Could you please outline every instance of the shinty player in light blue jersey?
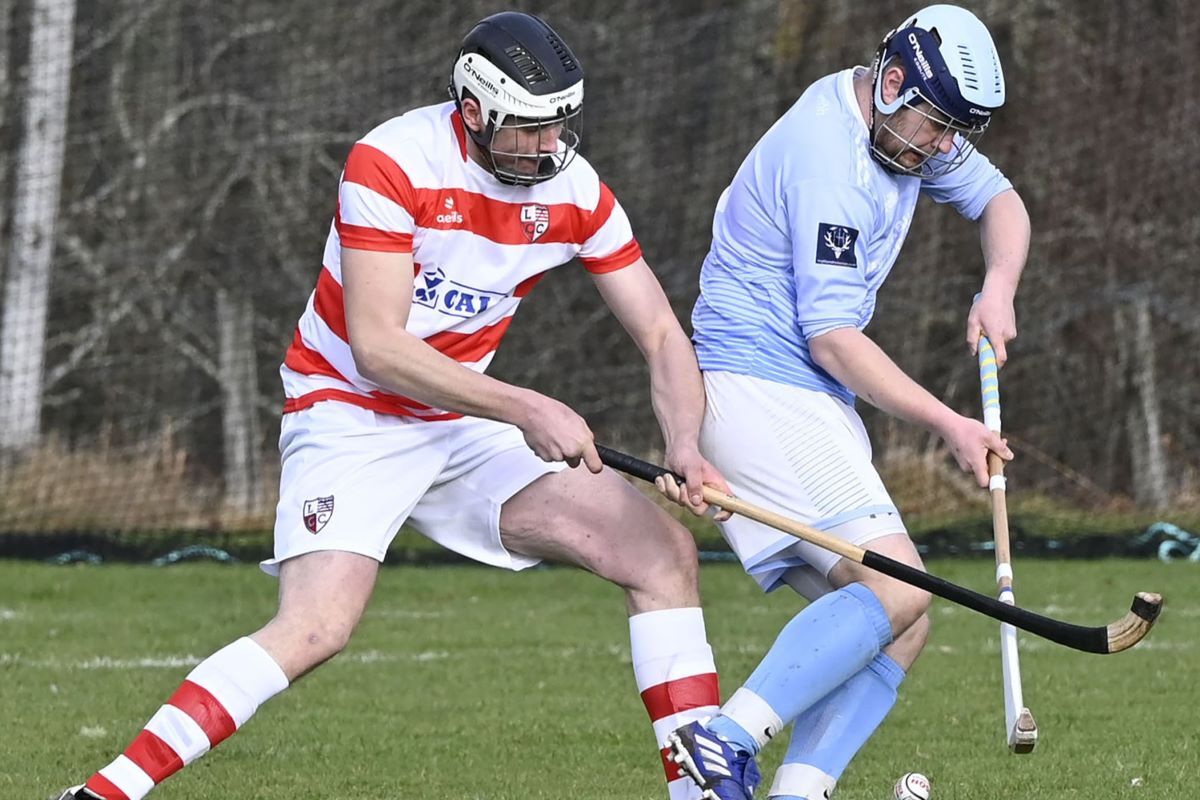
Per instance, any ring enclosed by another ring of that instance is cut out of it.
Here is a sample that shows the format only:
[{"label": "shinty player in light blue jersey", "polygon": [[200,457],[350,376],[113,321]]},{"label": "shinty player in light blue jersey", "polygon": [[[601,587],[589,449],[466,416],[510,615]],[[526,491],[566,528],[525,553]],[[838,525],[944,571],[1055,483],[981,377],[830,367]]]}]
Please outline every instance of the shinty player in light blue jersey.
[{"label": "shinty player in light blue jersey", "polygon": [[[692,323],[708,398],[700,441],[703,454],[721,471],[737,495],[919,568],[922,562],[871,460],[870,442],[852,405],[856,395],[896,417],[921,425],[944,439],[961,467],[986,487],[988,450],[1012,458],[1006,443],[976,420],[958,415],[911,379],[862,331],[906,236],[920,192],[979,222],[986,273],[981,292],[968,313],[966,339],[972,351],[986,332],[1003,364],[1006,343],[1016,335],[1013,299],[1029,246],[1029,221],[1023,203],[1006,178],[974,146],[1005,97],[999,58],[985,24],[963,9],[942,4],[921,10],[884,38],[871,69],[848,69],[817,81],[753,148],[719,202]],[[679,728],[672,739],[675,758],[714,799],[745,800],[753,791],[754,754],[785,725],[795,722],[789,749],[768,794],[780,800],[827,798],[849,762],[894,705],[899,684],[927,641],[929,594],[734,515],[721,528],[746,568],[767,592],[786,584],[813,602],[788,624],[752,675],[712,720]]]}]

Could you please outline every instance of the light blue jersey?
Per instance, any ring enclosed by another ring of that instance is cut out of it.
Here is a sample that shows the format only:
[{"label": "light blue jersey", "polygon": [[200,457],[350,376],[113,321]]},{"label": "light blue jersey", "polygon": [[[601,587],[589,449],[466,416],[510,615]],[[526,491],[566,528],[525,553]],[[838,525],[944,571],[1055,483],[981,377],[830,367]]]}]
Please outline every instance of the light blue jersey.
[{"label": "light blue jersey", "polygon": [[939,203],[951,203],[966,219],[977,220],[990,200],[1012,184],[977,150],[959,169],[937,179],[893,175],[869,155],[868,131],[853,90],[853,68],[817,80],[756,144],[717,203],[712,244],[701,271],[701,293],[693,312],[694,341],[702,370],[727,371],[825,392],[852,404],[854,394],[815,364],[807,343],[812,337],[843,327],[865,328],[873,315],[878,290],[887,277],[906,237],[921,190]]}]

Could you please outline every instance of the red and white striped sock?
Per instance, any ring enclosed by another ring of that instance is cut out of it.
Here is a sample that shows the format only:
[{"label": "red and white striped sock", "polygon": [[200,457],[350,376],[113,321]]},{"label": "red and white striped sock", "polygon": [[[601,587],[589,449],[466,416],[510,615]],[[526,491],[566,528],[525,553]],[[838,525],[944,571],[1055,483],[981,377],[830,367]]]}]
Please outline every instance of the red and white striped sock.
[{"label": "red and white striped sock", "polygon": [[677,765],[667,759],[666,743],[668,735],[680,726],[716,714],[720,704],[718,681],[712,651],[707,641],[703,615],[700,608],[681,608],[641,613],[630,618],[632,662],[639,691],[650,716],[663,760],[670,800],[696,800],[701,792],[691,780],[681,774]]},{"label": "red and white striped sock", "polygon": [[249,638],[242,638],[223,648],[198,665],[122,754],[87,780],[86,789],[106,800],[139,800],[158,784],[217,745],[242,726],[264,702],[287,687],[289,682],[283,671],[265,650]]}]

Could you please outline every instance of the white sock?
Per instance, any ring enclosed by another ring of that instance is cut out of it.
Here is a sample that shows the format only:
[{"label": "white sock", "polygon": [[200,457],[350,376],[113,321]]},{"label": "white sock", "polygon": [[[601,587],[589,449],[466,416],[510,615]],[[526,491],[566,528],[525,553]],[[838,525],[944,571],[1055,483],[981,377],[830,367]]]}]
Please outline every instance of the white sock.
[{"label": "white sock", "polygon": [[651,719],[657,744],[662,753],[670,800],[697,800],[701,791],[690,779],[680,773],[677,765],[666,760],[666,738],[676,729],[693,721],[711,716],[717,712],[720,701],[716,670],[712,650],[708,644],[702,611],[698,608],[681,608],[641,613],[630,618],[631,652],[637,686]]},{"label": "white sock", "polygon": [[196,667],[180,687],[150,720],[142,731],[120,756],[89,779],[85,788],[106,800],[140,800],[158,784],[214,747],[242,726],[264,702],[287,687],[288,679],[279,666],[262,647],[249,638],[241,638],[215,653]]}]

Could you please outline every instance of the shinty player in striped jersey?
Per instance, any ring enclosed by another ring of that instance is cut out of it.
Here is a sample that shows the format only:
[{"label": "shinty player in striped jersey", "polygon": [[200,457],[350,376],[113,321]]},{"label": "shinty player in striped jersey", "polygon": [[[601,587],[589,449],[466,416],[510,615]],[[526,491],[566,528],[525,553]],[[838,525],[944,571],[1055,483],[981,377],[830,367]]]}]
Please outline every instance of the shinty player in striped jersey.
[{"label": "shinty player in striped jersey", "polygon": [[[283,463],[274,555],[262,568],[280,577],[280,601],[275,619],[201,662],[122,754],[62,799],[136,800],[240,728],[262,703],[343,649],[364,611],[389,542],[405,520],[434,541],[480,562],[518,571],[548,558],[580,566],[625,589],[635,678],[662,752],[671,729],[714,712],[719,703],[715,668],[699,606],[695,546],[685,528],[601,464],[587,423],[564,403],[483,375],[519,302],[543,273],[578,256],[605,300],[646,357],[670,466],[688,479],[685,505],[702,514],[701,484],[726,485],[700,455],[696,438],[705,398],[695,354],[641,253],[622,208],[577,150],[584,74],[572,51],[548,25],[530,14],[502,13],[483,19],[466,37],[452,72],[452,102],[414,110],[376,127],[352,148],[340,183],[338,211],[325,249],[324,266],[281,369],[287,399],[280,441]],[[662,758],[671,800],[699,797],[699,788]],[[510,688],[533,684],[537,677],[512,675]]]},{"label": "shinty player in striped jersey", "polygon": [[[1028,250],[1030,225],[1023,203],[1004,176],[974,146],[1005,97],[997,49],[982,21],[959,7],[938,4],[919,11],[884,38],[871,68],[848,69],[816,81],[754,147],[720,200],[714,217],[713,242],[701,272],[701,295],[693,312],[694,337],[708,395],[700,450],[721,470],[738,496],[918,568],[922,562],[871,460],[870,442],[853,405],[856,394],[893,416],[922,425],[944,440],[960,465],[986,487],[988,451],[1012,458],[1007,444],[978,421],[956,413],[906,375],[865,333],[879,289],[895,262],[921,192],[979,223],[986,272],[981,292],[967,315],[966,337],[972,350],[985,332],[1004,361],[1006,344],[1016,333],[1013,298]],[[720,800],[746,800],[753,791],[738,779],[760,748],[792,722],[791,743],[767,794],[776,800],[825,800],[849,762],[893,707],[901,681],[927,641],[929,595],[735,515],[721,527],[746,569],[765,591],[787,586],[813,601],[785,626],[764,659],[712,720],[682,726],[673,740],[674,756]]]}]

